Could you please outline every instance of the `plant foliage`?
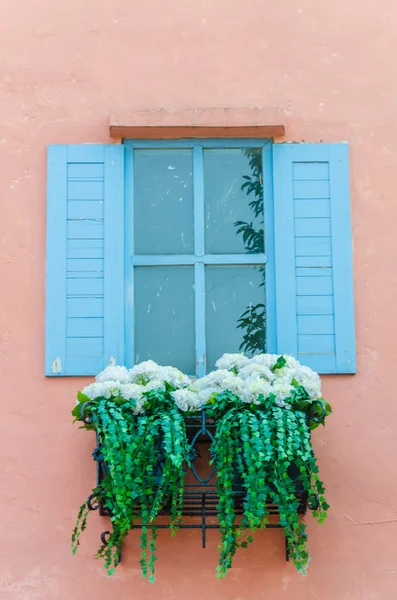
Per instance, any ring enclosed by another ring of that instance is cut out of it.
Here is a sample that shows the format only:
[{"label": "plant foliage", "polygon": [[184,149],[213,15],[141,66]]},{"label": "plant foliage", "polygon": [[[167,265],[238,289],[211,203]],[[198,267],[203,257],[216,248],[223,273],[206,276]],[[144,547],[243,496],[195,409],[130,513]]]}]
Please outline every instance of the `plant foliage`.
[{"label": "plant foliage", "polygon": [[[101,398],[75,408],[91,412],[93,422],[87,426],[95,428],[100,443],[99,448],[102,455],[95,458],[103,459],[106,466],[105,478],[92,492],[98,503],[102,504],[110,513],[113,530],[98,550],[96,557],[104,559],[108,573],[112,574],[119,561],[122,543],[134,523],[139,519],[141,524],[141,567],[143,576],[154,582],[154,565],[156,558],[156,518],[162,508],[167,505],[170,510],[172,535],[179,527],[182,510],[185,470],[184,465],[189,462],[189,448],[183,416],[171,400],[168,391],[154,390],[147,394],[147,409],[144,415],[138,417],[133,414],[134,401],[122,401],[118,398]],[[81,532],[85,529],[88,511],[85,502],[80,509],[72,540],[72,551],[76,553]]]},{"label": "plant foliage", "polygon": [[[233,558],[238,548],[246,548],[253,540],[252,532],[265,527],[269,522],[269,504],[277,505],[290,557],[300,573],[306,573],[309,559],[306,528],[299,514],[300,505],[307,503],[320,523],[325,519],[328,508],[311,443],[311,430],[318,426],[331,412],[331,406],[321,397],[320,376],[287,355],[258,355],[250,359],[240,354],[226,354],[215,363],[219,369],[194,382],[173,367],[161,367],[149,360],[128,371],[123,367],[107,367],[83,393],[79,392],[77,404],[72,413],[76,420],[83,421],[82,427],[96,432],[98,444],[93,457],[104,465],[104,476],[93,490],[89,500],[81,505],[72,537],[72,552],[76,552],[93,502],[107,510],[112,523],[112,530],[103,540],[96,556],[103,559],[107,572],[111,575],[118,564],[123,541],[137,520],[141,528],[141,567],[143,575],[153,583],[156,557],[157,517],[165,507],[169,515],[171,532],[175,534],[181,521],[183,506],[185,470],[190,463],[191,450],[186,433],[185,416],[204,409],[215,424],[215,435],[210,450],[217,474],[218,514],[221,538],[218,576],[223,577],[232,565]],[[243,516],[237,516],[237,493],[242,498]]]},{"label": "plant foliage", "polygon": [[[307,494],[309,505],[321,524],[324,520],[329,506],[324,498],[324,487],[318,476],[318,468],[312,448],[307,414],[301,411],[285,410],[277,406],[270,397],[265,405],[243,404],[230,391],[218,395],[210,411],[216,420],[216,435],[211,450],[216,467],[219,520],[221,536],[218,576],[223,577],[232,565],[233,557],[239,547],[246,548],[253,536],[244,537],[242,533],[266,527],[269,521],[267,502],[278,505],[280,520],[286,538],[289,555],[299,572],[304,574],[307,568],[309,557],[307,545],[306,525],[301,521],[298,510],[303,494]],[[237,482],[244,488],[243,517],[239,522],[236,516],[236,499],[235,492]]]}]

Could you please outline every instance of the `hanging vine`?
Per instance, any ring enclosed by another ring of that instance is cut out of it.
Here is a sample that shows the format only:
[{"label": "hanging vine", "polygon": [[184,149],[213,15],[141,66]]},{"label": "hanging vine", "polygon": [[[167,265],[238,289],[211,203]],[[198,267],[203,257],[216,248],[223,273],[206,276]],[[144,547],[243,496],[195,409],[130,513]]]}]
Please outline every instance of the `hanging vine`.
[{"label": "hanging vine", "polygon": [[[148,393],[146,415],[134,416],[135,401],[125,401],[115,398],[108,399],[100,398],[94,403],[90,402],[82,404],[84,412],[90,411],[89,425],[96,430],[104,463],[106,467],[105,477],[99,486],[92,490],[93,497],[109,511],[113,530],[103,542],[96,555],[103,560],[108,573],[112,574],[119,561],[122,543],[135,521],[141,520],[141,565],[143,576],[154,582],[154,566],[156,558],[156,541],[157,533],[155,521],[159,513],[167,504],[170,508],[171,530],[174,535],[181,520],[185,470],[185,466],[189,461],[189,448],[183,416],[176,406],[172,403],[168,392],[157,390]],[[84,503],[80,509],[72,539],[72,551],[76,552],[81,533],[85,529],[88,511]]]}]

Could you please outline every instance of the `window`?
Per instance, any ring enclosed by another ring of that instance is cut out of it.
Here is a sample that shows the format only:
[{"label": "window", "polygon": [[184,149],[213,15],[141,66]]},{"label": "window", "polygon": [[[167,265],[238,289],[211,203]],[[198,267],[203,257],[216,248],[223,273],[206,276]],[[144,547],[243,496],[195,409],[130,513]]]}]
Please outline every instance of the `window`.
[{"label": "window", "polygon": [[190,142],[140,142],[128,142],[132,153],[131,163],[126,172],[129,193],[126,197],[126,240],[127,286],[133,286],[134,295],[126,325],[126,347],[127,365],[151,358],[161,364],[173,364],[185,372],[199,376],[214,368],[216,359],[225,352],[260,352],[266,350],[265,263],[263,160],[270,161],[269,153],[264,151],[266,140],[216,142],[210,140]]},{"label": "window", "polygon": [[174,365],[191,374],[203,375],[224,351],[289,353],[321,373],[355,373],[355,347],[347,145],[343,144],[273,144],[267,140],[207,140],[153,141],[145,140],[117,145],[50,146],[48,165],[47,238],[46,375],[94,375],[112,361],[129,365],[148,358]]}]

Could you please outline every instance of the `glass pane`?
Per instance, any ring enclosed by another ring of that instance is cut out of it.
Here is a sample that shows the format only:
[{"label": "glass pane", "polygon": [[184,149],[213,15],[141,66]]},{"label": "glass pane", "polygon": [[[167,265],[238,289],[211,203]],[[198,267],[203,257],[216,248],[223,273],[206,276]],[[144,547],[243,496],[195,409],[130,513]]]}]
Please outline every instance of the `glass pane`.
[{"label": "glass pane", "polygon": [[193,250],[193,181],[192,150],[171,150],[134,150],[134,226],[135,254],[191,254]]},{"label": "glass pane", "polygon": [[172,266],[159,267],[136,267],[134,275],[135,303],[135,363],[150,359],[162,365],[172,365],[189,374],[195,373],[195,326],[194,303],[194,267]]},{"label": "glass pane", "polygon": [[205,228],[205,241],[206,253],[219,254],[236,253],[264,253],[264,246],[262,160],[262,149],[249,148],[247,149],[204,149]]},{"label": "glass pane", "polygon": [[216,360],[224,353],[244,352],[249,356],[256,353],[265,351],[265,333],[266,325],[265,306],[264,267],[246,266],[206,266],[206,329],[207,351],[207,371],[214,369]]}]

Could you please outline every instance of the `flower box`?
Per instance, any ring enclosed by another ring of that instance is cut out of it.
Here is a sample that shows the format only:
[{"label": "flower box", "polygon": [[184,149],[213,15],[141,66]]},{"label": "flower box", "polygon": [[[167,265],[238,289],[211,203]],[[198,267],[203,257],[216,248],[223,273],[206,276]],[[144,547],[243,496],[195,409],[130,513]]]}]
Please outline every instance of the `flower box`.
[{"label": "flower box", "polygon": [[[208,529],[220,529],[221,551],[218,575],[224,576],[237,549],[246,547],[254,538],[246,532],[266,528],[282,528],[285,535],[287,561],[291,557],[298,570],[305,572],[308,559],[305,526],[299,517],[310,508],[321,522],[325,517],[328,506],[323,495],[324,488],[317,474],[316,460],[310,442],[311,430],[323,422],[331,408],[319,395],[318,376],[289,357],[262,355],[250,360],[238,355],[237,363],[193,383],[175,369],[159,367],[150,361],[137,366],[130,372],[123,368],[110,368],[98,376],[98,382],[85,389],[73,414],[88,429],[96,429],[97,447],[92,454],[98,466],[96,486],[80,510],[73,538],[73,551],[77,549],[80,533],[84,530],[88,511],[99,510],[100,514],[111,518],[113,530],[101,534],[102,545],[96,556],[103,557],[110,574],[120,561],[122,541],[129,530],[141,529],[142,573],[153,581],[156,529],[201,529],[204,548]],[[157,516],[169,516],[169,524],[157,522]],[[114,379],[117,372],[125,381]]]}]

